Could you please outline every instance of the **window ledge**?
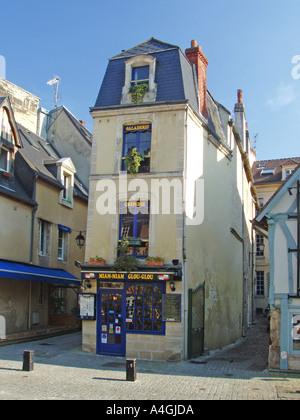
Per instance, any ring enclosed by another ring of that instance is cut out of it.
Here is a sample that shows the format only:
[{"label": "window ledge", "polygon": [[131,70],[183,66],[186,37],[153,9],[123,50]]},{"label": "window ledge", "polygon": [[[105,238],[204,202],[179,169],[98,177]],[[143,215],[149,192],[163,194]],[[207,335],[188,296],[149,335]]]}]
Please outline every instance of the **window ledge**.
[{"label": "window ledge", "polygon": [[2,175],[8,178],[12,178],[13,176],[14,175],[6,171],[1,171]]},{"label": "window ledge", "polygon": [[73,201],[71,201],[63,198],[60,200],[60,204],[61,204],[69,208],[73,209]]}]

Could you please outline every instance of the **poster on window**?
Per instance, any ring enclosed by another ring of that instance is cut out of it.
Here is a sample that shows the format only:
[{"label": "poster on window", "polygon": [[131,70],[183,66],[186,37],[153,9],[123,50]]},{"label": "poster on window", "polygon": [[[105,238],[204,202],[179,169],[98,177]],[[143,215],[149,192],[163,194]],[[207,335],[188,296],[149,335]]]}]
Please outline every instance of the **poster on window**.
[{"label": "poster on window", "polygon": [[78,294],[78,316],[77,318],[81,320],[95,320],[96,318],[96,295],[94,294]]}]

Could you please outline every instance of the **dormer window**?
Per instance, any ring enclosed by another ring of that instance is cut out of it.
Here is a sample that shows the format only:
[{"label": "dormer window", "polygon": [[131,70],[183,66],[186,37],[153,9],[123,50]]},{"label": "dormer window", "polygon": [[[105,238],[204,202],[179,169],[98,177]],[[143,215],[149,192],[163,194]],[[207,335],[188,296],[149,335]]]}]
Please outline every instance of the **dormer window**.
[{"label": "dormer window", "polygon": [[142,66],[140,67],[133,67],[132,70],[132,75],[131,86],[135,86],[136,84],[140,84],[144,83],[149,84],[149,66]]},{"label": "dormer window", "polygon": [[9,173],[11,168],[11,151],[7,149],[4,147],[0,147],[0,170]]},{"label": "dormer window", "polygon": [[14,155],[15,141],[15,136],[10,122],[8,113],[6,108],[2,108],[1,112],[0,133],[0,170],[6,173],[12,174],[11,173],[13,170],[13,163],[12,165]]},{"label": "dormer window", "polygon": [[63,175],[63,181],[64,189],[62,195],[64,200],[66,200],[71,203],[71,199],[73,195],[72,186],[72,176],[68,173],[64,172]]},{"label": "dormer window", "polygon": [[64,205],[70,208],[73,208],[73,199],[74,181],[74,177],[76,170],[70,158],[62,158],[56,162],[58,170],[57,177],[61,182],[63,186],[60,196],[59,202]]},{"label": "dormer window", "polygon": [[9,119],[8,114],[5,108],[2,108],[1,123],[1,140],[12,144],[13,146],[15,143],[14,135]]},{"label": "dormer window", "polygon": [[125,62],[125,83],[123,87],[122,92],[121,104],[132,104],[132,97],[130,91],[131,88],[137,85],[142,84],[148,84],[148,89],[144,95],[141,102],[147,103],[148,102],[152,102],[156,101],[157,85],[155,82],[155,76],[156,58],[149,55],[139,55],[131,58]]},{"label": "dormer window", "polygon": [[294,168],[288,167],[290,168],[283,168],[282,171],[282,181],[284,181],[294,172],[295,168]]}]

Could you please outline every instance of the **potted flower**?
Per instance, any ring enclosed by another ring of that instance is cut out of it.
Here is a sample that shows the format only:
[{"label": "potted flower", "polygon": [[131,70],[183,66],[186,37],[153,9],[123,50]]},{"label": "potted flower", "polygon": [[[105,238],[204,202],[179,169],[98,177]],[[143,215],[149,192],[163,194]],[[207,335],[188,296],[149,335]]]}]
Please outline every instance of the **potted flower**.
[{"label": "potted flower", "polygon": [[163,266],[164,263],[164,259],[161,257],[154,257],[148,256],[150,257],[147,257],[145,261],[148,266]]},{"label": "potted flower", "polygon": [[137,174],[142,161],[144,160],[144,157],[142,153],[138,152],[136,147],[133,147],[128,153],[125,157],[125,162],[126,170],[131,174]]},{"label": "potted flower", "polygon": [[129,273],[132,271],[136,271],[137,269],[138,261],[135,257],[127,255],[127,251],[129,244],[129,238],[127,237],[123,237],[119,246],[118,249],[120,252],[120,254],[116,259],[114,263],[114,267],[116,271],[125,271]]},{"label": "potted flower", "polygon": [[103,265],[107,262],[101,257],[98,257],[96,254],[96,257],[90,257],[89,262],[90,265]]},{"label": "potted flower", "polygon": [[145,94],[149,89],[148,84],[146,83],[139,83],[141,84],[136,84],[130,88],[129,92],[131,93],[131,98],[133,103],[135,104],[139,104],[142,100]]},{"label": "potted flower", "polygon": [[114,263],[114,267],[116,271],[125,271],[129,273],[137,270],[138,261],[135,257],[126,255],[122,255],[118,257],[117,257]]}]

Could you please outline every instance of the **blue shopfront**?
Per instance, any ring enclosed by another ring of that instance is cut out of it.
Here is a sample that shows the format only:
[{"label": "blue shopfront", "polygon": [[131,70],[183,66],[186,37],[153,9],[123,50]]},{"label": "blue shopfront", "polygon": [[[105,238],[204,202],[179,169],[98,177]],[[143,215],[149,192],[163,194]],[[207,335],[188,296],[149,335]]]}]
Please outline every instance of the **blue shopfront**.
[{"label": "blue shopfront", "polygon": [[[88,299],[92,298],[89,311],[86,303],[79,307],[83,320],[91,320],[96,322],[96,353],[105,355],[126,356],[126,338],[127,334],[165,335],[165,325],[167,321],[181,322],[181,294],[166,294],[167,283],[179,280],[178,272],[150,271],[143,271],[131,273],[108,271],[94,272],[82,271],[83,282],[96,282],[97,294],[88,293],[88,287],[82,295]],[[175,305],[171,305],[167,302],[171,298],[176,300]]]}]

